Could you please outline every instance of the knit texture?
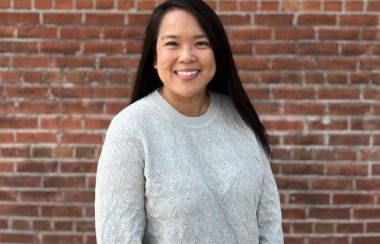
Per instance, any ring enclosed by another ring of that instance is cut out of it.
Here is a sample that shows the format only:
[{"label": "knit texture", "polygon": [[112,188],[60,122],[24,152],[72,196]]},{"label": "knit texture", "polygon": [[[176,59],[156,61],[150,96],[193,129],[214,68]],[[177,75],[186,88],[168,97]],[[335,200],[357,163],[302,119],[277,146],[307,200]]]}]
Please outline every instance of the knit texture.
[{"label": "knit texture", "polygon": [[115,116],[108,129],[99,161],[96,182],[95,211],[97,244],[124,243],[210,243],[214,244],[243,243],[283,243],[279,196],[269,162],[253,132],[243,121],[227,96],[211,92],[210,104],[206,113],[198,117],[187,117],[178,112],[162,98],[157,90],[149,95],[132,104]]}]

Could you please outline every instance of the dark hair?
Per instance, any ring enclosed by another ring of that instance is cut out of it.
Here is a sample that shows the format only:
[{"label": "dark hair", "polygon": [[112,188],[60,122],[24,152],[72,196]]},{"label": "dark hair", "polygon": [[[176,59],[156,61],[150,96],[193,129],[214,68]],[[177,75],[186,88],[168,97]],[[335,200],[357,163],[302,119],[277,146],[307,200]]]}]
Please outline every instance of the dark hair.
[{"label": "dark hair", "polygon": [[138,69],[134,88],[131,99],[131,103],[135,102],[163,85],[154,67],[154,63],[156,52],[156,45],[159,28],[163,16],[170,10],[174,8],[182,9],[192,14],[198,21],[201,27],[206,34],[211,44],[215,58],[216,66],[216,72],[214,76],[207,86],[208,90],[228,95],[231,99],[235,107],[244,121],[253,131],[258,138],[266,153],[269,159],[271,156],[270,147],[268,141],[266,131],[242,86],[240,78],[238,74],[226,33],[219,18],[213,10],[206,3],[201,0],[167,0],[155,8],[145,30],[145,36],[142,54]]}]

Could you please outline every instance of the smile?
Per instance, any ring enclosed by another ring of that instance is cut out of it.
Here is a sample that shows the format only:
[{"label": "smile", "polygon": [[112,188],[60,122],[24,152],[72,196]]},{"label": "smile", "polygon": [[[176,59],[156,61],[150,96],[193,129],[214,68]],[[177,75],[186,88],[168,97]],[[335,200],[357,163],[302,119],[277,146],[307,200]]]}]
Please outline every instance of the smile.
[{"label": "smile", "polygon": [[187,71],[175,71],[176,74],[180,76],[192,76],[196,75],[201,71],[197,70],[191,70]]}]

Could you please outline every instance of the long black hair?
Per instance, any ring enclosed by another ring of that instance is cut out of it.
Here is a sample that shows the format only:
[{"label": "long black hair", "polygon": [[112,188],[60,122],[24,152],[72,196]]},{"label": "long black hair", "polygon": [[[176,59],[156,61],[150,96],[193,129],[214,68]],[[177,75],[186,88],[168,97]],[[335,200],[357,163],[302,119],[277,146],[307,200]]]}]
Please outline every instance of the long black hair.
[{"label": "long black hair", "polygon": [[216,72],[214,76],[207,86],[208,90],[228,95],[231,99],[235,107],[244,121],[253,131],[261,143],[269,159],[271,154],[266,131],[260,120],[243,87],[235,65],[231,49],[223,26],[219,18],[213,10],[206,3],[201,0],[167,0],[155,8],[145,30],[145,36],[142,54],[131,99],[132,103],[147,95],[163,85],[154,67],[154,63],[156,52],[156,45],[159,28],[163,16],[170,10],[176,8],[182,9],[192,14],[198,21],[203,30],[206,34],[211,44],[215,58],[216,66]]}]

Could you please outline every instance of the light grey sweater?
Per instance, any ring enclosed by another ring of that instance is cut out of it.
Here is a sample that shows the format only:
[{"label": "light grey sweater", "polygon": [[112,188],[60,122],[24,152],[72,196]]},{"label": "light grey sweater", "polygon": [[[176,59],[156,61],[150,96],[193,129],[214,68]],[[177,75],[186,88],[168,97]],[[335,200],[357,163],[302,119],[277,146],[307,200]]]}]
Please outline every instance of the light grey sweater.
[{"label": "light grey sweater", "polygon": [[198,117],[186,117],[178,112],[156,91],[129,106],[114,117],[107,132],[97,170],[95,206],[96,234],[98,244],[129,243],[173,244],[186,243],[199,243],[226,244],[239,243],[246,244],[283,243],[280,205],[278,192],[268,160],[254,134],[243,121],[227,96],[211,92],[210,105],[206,113]]}]

